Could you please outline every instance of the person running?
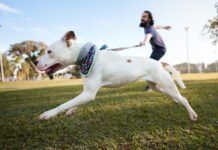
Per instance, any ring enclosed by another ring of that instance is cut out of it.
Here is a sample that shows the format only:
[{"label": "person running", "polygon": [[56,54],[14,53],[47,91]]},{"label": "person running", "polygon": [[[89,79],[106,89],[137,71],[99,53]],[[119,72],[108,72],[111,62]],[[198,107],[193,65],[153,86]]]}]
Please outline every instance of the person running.
[{"label": "person running", "polygon": [[[171,28],[171,26],[168,26],[154,25],[154,22],[152,13],[149,11],[144,11],[141,17],[141,21],[139,26],[144,29],[145,37],[143,41],[139,43],[140,46],[144,46],[148,44],[150,41],[150,43],[152,47],[152,52],[150,56],[150,58],[151,58],[158,61],[165,55],[166,51],[166,47],[164,42],[161,36],[157,31],[156,29],[161,29],[170,30]],[[146,91],[150,91],[151,90],[148,85],[145,89]]]}]

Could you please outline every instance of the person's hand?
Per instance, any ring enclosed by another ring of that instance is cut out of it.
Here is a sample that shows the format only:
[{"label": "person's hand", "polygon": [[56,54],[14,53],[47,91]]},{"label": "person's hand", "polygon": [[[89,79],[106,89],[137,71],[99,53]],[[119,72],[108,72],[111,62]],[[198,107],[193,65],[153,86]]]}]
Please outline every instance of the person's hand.
[{"label": "person's hand", "polygon": [[170,26],[165,26],[164,29],[167,30],[171,30],[173,28]]},{"label": "person's hand", "polygon": [[139,43],[139,46],[145,46],[145,41],[143,41]]}]

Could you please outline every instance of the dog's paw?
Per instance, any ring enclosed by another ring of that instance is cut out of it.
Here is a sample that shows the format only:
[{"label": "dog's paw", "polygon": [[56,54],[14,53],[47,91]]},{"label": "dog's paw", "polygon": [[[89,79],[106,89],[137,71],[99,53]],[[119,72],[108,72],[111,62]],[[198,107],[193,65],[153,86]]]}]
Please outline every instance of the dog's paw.
[{"label": "dog's paw", "polygon": [[58,114],[56,110],[54,109],[47,111],[41,114],[38,118],[40,120],[46,120],[50,119],[54,117]]},{"label": "dog's paw", "polygon": [[70,109],[66,112],[66,116],[70,116],[75,114],[77,109],[78,108],[72,108]]},{"label": "dog's paw", "polygon": [[196,121],[198,117],[198,114],[197,116],[196,112],[193,111],[190,115],[190,119],[193,121]]}]

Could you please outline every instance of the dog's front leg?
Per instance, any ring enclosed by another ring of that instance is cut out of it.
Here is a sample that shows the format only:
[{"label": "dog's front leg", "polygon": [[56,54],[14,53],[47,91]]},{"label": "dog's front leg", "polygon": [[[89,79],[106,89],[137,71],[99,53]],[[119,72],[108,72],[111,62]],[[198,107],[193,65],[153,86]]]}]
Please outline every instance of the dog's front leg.
[{"label": "dog's front leg", "polygon": [[95,97],[95,93],[92,93],[86,92],[85,91],[83,92],[78,96],[71,100],[63,104],[62,104],[55,108],[51,110],[45,112],[39,116],[39,119],[42,120],[47,120],[51,118],[56,116],[58,114],[70,108],[74,107],[87,103],[89,101],[94,99]]},{"label": "dog's front leg", "polygon": [[85,79],[84,90],[80,95],[69,101],[63,104],[62,104],[55,108],[51,110],[45,112],[39,116],[39,119],[42,120],[47,120],[51,118],[56,116],[58,114],[62,112],[71,108],[74,108],[81,105],[86,103],[92,100],[94,100],[97,93],[97,92],[101,86],[100,78],[98,75],[95,79],[93,76],[90,80],[90,78],[87,78]]}]

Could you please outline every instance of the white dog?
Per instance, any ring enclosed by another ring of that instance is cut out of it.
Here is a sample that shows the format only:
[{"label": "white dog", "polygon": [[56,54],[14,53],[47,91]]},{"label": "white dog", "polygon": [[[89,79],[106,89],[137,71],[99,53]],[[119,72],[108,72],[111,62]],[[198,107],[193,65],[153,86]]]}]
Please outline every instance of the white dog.
[{"label": "white dog", "polygon": [[[39,116],[39,119],[46,120],[51,118],[62,112],[68,110],[65,115],[70,115],[74,113],[77,107],[90,101],[95,99],[96,94],[101,87],[113,87],[118,86],[136,81],[143,78],[148,82],[149,86],[154,90],[164,93],[168,95],[174,100],[178,103],[184,105],[188,112],[191,120],[197,120],[197,115],[191,107],[188,102],[186,98],[181,95],[169,73],[166,70],[170,71],[174,74],[179,85],[183,88],[185,88],[185,86],[174,68],[170,65],[163,67],[161,63],[155,60],[148,58],[147,59],[139,57],[125,57],[120,55],[113,51],[103,50],[105,51],[96,50],[92,65],[88,76],[84,77],[84,89],[82,93],[78,96],[71,100],[51,110],[45,112]],[[77,63],[82,50],[84,47],[85,43],[79,42],[75,39],[75,34],[70,30],[64,37],[51,45],[46,52],[46,54],[39,58],[37,66],[39,70],[44,71],[47,73],[52,73],[69,65]]]}]

